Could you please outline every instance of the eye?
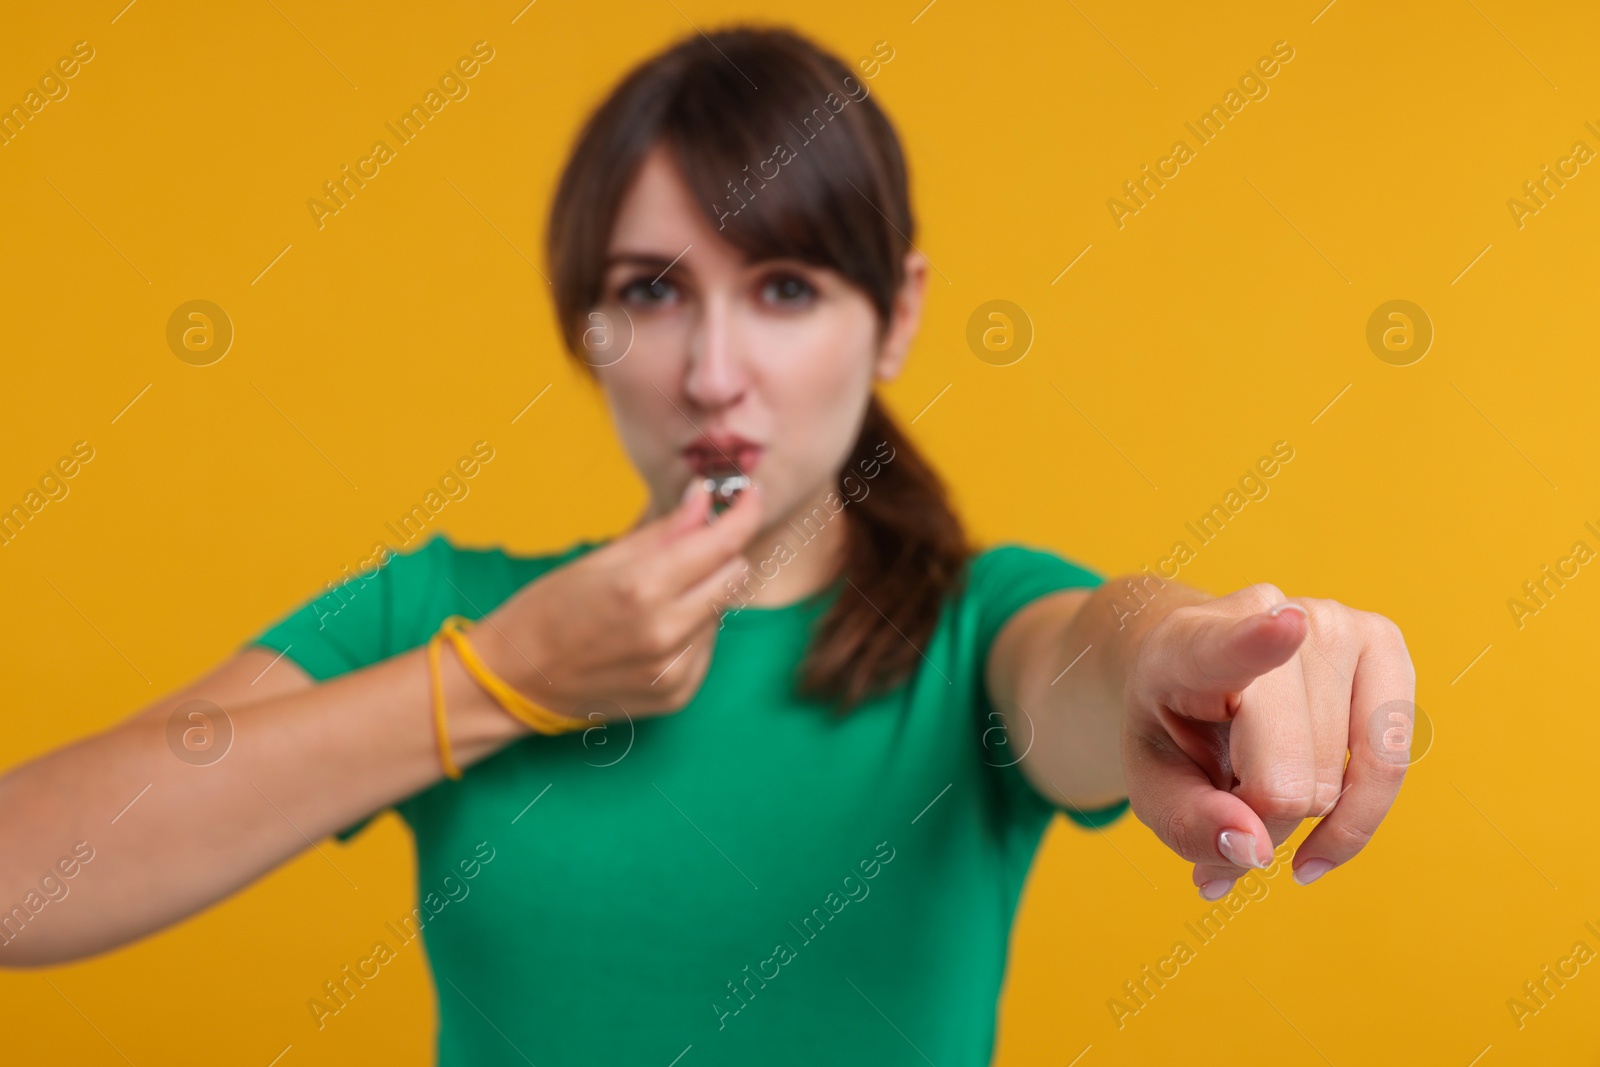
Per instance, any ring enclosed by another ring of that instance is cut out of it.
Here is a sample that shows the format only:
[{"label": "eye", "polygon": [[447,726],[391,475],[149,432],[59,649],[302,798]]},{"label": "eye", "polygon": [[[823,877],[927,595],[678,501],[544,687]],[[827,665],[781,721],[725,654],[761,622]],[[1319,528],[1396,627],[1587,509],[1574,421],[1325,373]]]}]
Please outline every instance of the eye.
[{"label": "eye", "polygon": [[672,282],[658,277],[648,278],[642,275],[623,284],[618,290],[618,297],[625,303],[636,307],[647,308],[660,307],[674,302],[678,291]]},{"label": "eye", "polygon": [[797,308],[806,306],[817,297],[817,289],[802,276],[791,272],[784,272],[770,275],[764,282],[762,288],[762,298],[768,302],[782,308]]}]

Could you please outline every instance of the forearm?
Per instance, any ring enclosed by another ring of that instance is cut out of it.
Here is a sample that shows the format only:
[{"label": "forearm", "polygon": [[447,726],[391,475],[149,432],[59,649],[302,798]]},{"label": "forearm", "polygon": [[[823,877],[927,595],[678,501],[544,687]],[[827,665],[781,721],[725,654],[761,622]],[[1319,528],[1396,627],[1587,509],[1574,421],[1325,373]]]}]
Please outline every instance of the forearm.
[{"label": "forearm", "polygon": [[1213,599],[1210,594],[1171,580],[1151,590],[1147,574],[1117,576],[1093,590],[1074,613],[1062,613],[1049,625],[1039,627],[1025,653],[1019,702],[1033,721],[1036,742],[1022,768],[1038,789],[1066,804],[1085,809],[1109,805],[1127,794],[1121,747],[1126,682],[1145,637],[1174,610]]},{"label": "forearm", "polygon": [[[442,776],[434,732],[424,648],[320,685],[301,683],[290,692],[242,704],[238,679],[221,680],[214,696],[196,686],[102,733],[40,757],[0,777],[0,966],[41,966],[104,951],[179,920],[234,892],[325,836],[430,785]],[[451,738],[457,763],[464,768],[527,732],[474,684],[448,648],[441,657]],[[199,695],[225,707],[234,732],[231,748],[215,763],[197,767],[177,757],[168,745],[167,720],[176,704]],[[94,854],[67,879],[56,865],[82,841]],[[492,632],[473,642],[490,657],[497,643]]]}]

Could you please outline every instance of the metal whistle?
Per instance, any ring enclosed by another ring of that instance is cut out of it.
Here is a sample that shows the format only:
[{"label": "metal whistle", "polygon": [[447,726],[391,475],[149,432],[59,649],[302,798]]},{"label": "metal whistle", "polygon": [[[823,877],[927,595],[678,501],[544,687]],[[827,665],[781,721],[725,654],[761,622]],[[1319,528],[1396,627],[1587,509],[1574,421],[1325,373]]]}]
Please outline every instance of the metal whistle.
[{"label": "metal whistle", "polygon": [[704,487],[711,495],[711,513],[713,517],[724,511],[733,504],[739,493],[751,484],[748,477],[739,472],[723,472],[703,478]]}]

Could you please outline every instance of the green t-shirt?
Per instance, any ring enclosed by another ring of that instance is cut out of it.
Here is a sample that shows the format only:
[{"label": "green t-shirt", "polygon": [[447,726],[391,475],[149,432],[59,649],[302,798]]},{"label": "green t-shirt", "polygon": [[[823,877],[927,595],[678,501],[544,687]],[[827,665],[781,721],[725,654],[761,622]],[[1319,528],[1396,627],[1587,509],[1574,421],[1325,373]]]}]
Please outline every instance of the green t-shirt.
[{"label": "green t-shirt", "polygon": [[[385,927],[380,951],[355,969],[369,976],[420,933],[436,985],[441,1066],[538,1063],[541,1067],[607,1064],[924,1064],[964,1067],[990,1063],[1013,913],[1038,844],[1057,809],[1013,765],[1026,738],[1006,746],[984,689],[983,668],[992,639],[1014,611],[1050,591],[1100,585],[1103,577],[1047,551],[1012,543],[975,555],[964,591],[948,600],[912,679],[838,719],[822,703],[795,698],[792,681],[815,622],[838,594],[842,581],[796,604],[726,614],[706,679],[689,704],[677,713],[557,736],[532,735],[394,805],[416,838],[419,908]],[[297,609],[257,638],[322,681],[423,645],[448,614],[481,618],[531,580],[605,543],[585,540],[558,554],[527,557],[458,547],[437,535],[422,547]],[[1065,814],[1083,826],[1106,826],[1129,808],[1125,800],[1105,809]],[[330,994],[310,1008],[324,1022],[339,1005]]]}]

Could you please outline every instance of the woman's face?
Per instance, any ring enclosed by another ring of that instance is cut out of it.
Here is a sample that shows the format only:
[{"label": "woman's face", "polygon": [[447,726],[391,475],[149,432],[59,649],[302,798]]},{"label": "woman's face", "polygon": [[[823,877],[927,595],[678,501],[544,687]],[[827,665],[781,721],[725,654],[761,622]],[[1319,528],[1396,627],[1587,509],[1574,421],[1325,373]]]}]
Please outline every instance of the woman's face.
[{"label": "woman's face", "polygon": [[[762,488],[769,529],[778,526],[795,510],[807,510],[834,488],[856,438],[874,380],[895,377],[917,326],[927,262],[914,252],[907,256],[907,279],[882,339],[870,299],[834,271],[787,259],[747,263],[700,210],[666,150],[659,146],[648,155],[621,206],[611,238],[603,287],[604,304],[625,310],[633,338],[623,357],[591,358],[623,445],[649,489],[651,518],[674,508],[689,481],[721,470],[742,472]],[[758,195],[782,195],[781,180],[761,191]]]}]

